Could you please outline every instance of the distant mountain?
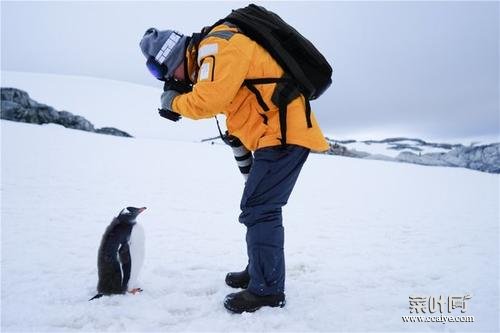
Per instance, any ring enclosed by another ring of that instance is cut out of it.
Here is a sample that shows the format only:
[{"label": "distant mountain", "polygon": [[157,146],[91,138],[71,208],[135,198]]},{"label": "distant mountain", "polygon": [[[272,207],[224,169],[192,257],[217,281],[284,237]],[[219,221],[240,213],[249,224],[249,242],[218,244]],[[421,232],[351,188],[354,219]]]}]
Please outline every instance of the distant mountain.
[{"label": "distant mountain", "polygon": [[344,140],[340,141],[327,138],[330,148],[327,154],[345,156],[358,158],[382,160],[411,163],[432,166],[439,166],[460,167],[492,173],[500,173],[500,143],[494,143],[478,145],[477,143],[473,143],[468,146],[461,144],[435,143],[425,141],[420,139],[399,137],[400,138],[390,138],[382,140],[368,140],[364,141],[350,140]]},{"label": "distant mountain", "polygon": [[81,116],[73,114],[67,111],[58,111],[52,107],[38,102],[30,98],[27,92],[16,88],[2,88],[0,89],[1,101],[1,119],[37,124],[45,124],[52,123],[61,125],[68,128],[76,129],[91,132],[126,137],[133,137],[124,131],[111,127],[104,127],[97,130],[89,120]]}]

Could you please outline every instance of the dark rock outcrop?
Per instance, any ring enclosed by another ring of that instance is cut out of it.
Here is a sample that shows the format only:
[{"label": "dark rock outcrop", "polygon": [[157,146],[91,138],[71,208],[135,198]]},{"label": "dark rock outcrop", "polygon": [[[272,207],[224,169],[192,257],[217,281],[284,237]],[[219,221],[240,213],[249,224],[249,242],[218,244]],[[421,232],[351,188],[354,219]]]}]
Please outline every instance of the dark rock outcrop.
[{"label": "dark rock outcrop", "polygon": [[96,129],[95,132],[97,133],[111,135],[117,136],[130,137],[130,135],[129,134],[125,132],[112,127],[102,127],[104,128]]},{"label": "dark rock outcrop", "polygon": [[360,152],[353,149],[348,149],[344,146],[337,143],[330,143],[330,147],[328,151],[327,150],[327,154],[333,155],[337,155],[349,157],[362,158],[368,157],[371,154],[364,152]]},{"label": "dark rock outcrop", "polygon": [[132,137],[130,134],[112,127],[106,127],[99,129],[95,129],[93,124],[82,116],[75,115],[67,111],[58,111],[52,107],[35,101],[29,97],[28,93],[19,89],[13,88],[1,88],[0,94],[1,96],[1,119],[36,124],[45,124],[52,123],[61,125],[67,128],[76,129],[91,132],[126,137]]}]

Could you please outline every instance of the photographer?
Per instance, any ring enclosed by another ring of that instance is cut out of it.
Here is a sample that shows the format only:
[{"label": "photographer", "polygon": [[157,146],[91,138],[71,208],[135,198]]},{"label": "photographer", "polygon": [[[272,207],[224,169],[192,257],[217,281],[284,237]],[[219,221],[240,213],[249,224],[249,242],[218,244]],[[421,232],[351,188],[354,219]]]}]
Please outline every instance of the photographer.
[{"label": "photographer", "polygon": [[253,152],[253,165],[251,161],[252,154],[242,153],[240,157],[248,162],[240,164],[241,173],[249,172],[241,200],[239,221],[247,227],[246,239],[248,256],[248,265],[243,271],[226,275],[226,283],[230,286],[244,290],[227,295],[223,303],[228,310],[237,313],[254,311],[263,306],[282,307],[285,303],[285,284],[284,231],[282,220],[282,207],[286,204],[310,150],[321,152],[329,148],[313,114],[304,115],[306,109],[306,99],[299,94],[288,104],[286,117],[280,119],[279,106],[273,103],[273,95],[279,90],[278,83],[248,84],[252,79],[267,78],[281,78],[286,73],[265,49],[242,33],[232,24],[226,22],[188,37],[171,30],[162,31],[152,28],[147,30],[140,43],[141,50],[147,59],[148,68],[156,78],[165,81],[165,90],[161,96],[160,116],[177,122],[182,116],[194,119],[210,118],[220,114],[225,114],[231,146],[242,147]]}]

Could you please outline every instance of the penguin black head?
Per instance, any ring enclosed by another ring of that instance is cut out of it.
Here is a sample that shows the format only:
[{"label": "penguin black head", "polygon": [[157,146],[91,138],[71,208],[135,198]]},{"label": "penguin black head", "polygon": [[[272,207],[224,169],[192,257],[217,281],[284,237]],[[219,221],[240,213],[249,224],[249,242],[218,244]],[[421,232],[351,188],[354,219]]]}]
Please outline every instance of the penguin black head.
[{"label": "penguin black head", "polygon": [[136,221],[136,217],[147,208],[145,207],[140,208],[132,207],[125,207],[119,214],[117,218],[121,221],[119,222],[128,223],[135,223]]}]

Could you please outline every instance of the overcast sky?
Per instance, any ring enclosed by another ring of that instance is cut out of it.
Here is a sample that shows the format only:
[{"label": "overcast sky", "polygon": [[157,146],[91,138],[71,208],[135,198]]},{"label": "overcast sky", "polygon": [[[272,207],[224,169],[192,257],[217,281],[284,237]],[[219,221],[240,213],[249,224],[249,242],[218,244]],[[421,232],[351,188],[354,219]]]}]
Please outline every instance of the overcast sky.
[{"label": "overcast sky", "polygon": [[[312,104],[324,131],[338,137],[385,137],[393,135],[415,135],[424,138],[452,138],[482,135],[499,135],[499,2],[286,2],[258,2],[277,13],[313,42],[323,52],[334,68],[334,84],[320,99]],[[226,15],[230,10],[248,4],[244,2],[123,2],[1,2],[1,66],[3,70],[82,75],[134,82],[161,88],[158,81],[151,77],[145,67],[145,60],[138,46],[139,41],[146,29],[153,26],[162,29],[170,28],[190,34]]]}]

